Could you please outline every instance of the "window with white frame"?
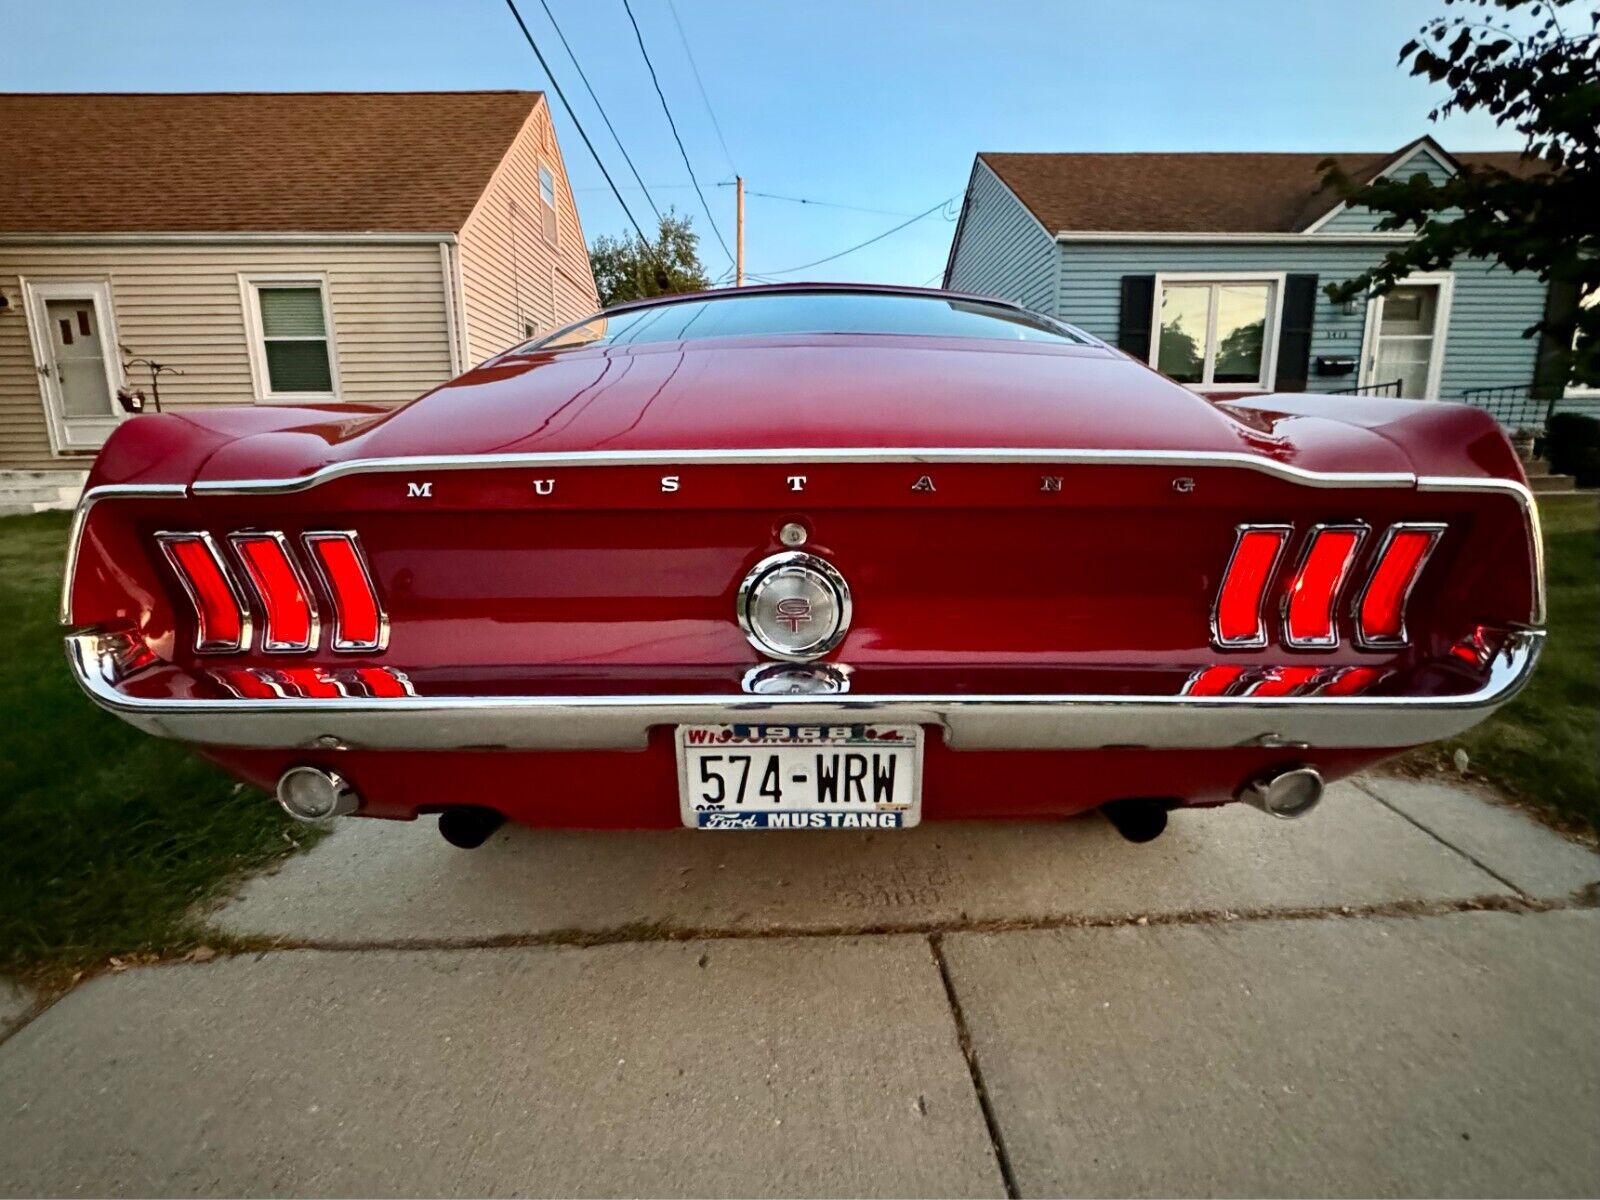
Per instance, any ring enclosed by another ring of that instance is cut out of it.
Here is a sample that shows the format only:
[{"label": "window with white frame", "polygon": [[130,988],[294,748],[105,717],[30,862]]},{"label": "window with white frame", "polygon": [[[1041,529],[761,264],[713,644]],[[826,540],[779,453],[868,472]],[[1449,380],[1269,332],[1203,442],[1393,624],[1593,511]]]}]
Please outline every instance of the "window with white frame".
[{"label": "window with white frame", "polygon": [[1153,334],[1155,367],[1174,380],[1191,386],[1267,387],[1274,356],[1280,284],[1277,278],[1216,278],[1159,276]]},{"label": "window with white frame", "polygon": [[544,238],[554,244],[557,239],[556,200],[555,181],[552,173],[548,167],[540,165],[538,171],[539,192]]},{"label": "window with white frame", "polygon": [[320,277],[273,277],[244,277],[247,316],[250,326],[252,364],[255,372],[259,399],[337,398],[338,390],[336,358],[331,332],[325,281]]}]

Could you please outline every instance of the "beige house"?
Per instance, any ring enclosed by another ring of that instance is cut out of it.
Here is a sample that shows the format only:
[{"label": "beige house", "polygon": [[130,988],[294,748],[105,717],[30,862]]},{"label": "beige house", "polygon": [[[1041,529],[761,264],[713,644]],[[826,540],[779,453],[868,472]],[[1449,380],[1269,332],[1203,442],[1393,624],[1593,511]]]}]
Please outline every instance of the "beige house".
[{"label": "beige house", "polygon": [[11,499],[43,506],[71,476],[38,477],[17,472],[81,472],[126,412],[118,390],[141,389],[153,409],[151,362],[164,367],[155,383],[163,411],[218,404],[403,402],[516,342],[588,314],[599,307],[582,231],[543,94],[537,92],[0,95],[0,406],[0,473],[10,472]]}]

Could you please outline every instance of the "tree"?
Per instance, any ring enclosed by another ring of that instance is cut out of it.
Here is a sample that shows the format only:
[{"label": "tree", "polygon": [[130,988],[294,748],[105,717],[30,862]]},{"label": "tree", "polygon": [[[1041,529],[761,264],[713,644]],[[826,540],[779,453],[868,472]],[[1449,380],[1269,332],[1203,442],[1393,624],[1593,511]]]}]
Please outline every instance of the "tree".
[{"label": "tree", "polygon": [[1600,307],[1593,299],[1600,290],[1600,5],[1583,0],[1589,11],[1567,12],[1578,0],[1444,0],[1447,6],[1476,10],[1433,18],[1400,50],[1399,63],[1410,62],[1410,73],[1450,87],[1452,94],[1429,114],[1430,120],[1481,110],[1522,136],[1527,171],[1466,167],[1437,185],[1423,176],[1354,181],[1331,159],[1320,164],[1324,181],[1348,201],[1381,212],[1380,231],[1415,230],[1413,238],[1362,275],[1324,289],[1336,302],[1393,289],[1411,272],[1447,269],[1459,256],[1494,261],[1516,271],[1532,271],[1551,287],[1553,300],[1544,320],[1524,331],[1524,336],[1546,335],[1540,381],[1551,389],[1569,382],[1600,386]]},{"label": "tree", "polygon": [[657,240],[650,245],[635,238],[598,236],[590,249],[590,260],[602,306],[659,295],[698,291],[710,287],[710,282],[697,254],[698,235],[693,232],[690,219],[670,210],[661,217]]}]

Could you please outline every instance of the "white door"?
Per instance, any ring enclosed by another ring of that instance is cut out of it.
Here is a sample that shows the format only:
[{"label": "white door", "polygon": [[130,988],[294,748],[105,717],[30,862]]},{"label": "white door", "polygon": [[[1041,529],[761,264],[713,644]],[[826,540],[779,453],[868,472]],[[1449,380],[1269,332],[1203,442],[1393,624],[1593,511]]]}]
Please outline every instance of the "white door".
[{"label": "white door", "polygon": [[1451,277],[1412,277],[1385,295],[1372,298],[1368,306],[1361,384],[1377,388],[1398,384],[1398,391],[1386,392],[1406,398],[1438,398],[1451,293]]},{"label": "white door", "polygon": [[123,416],[115,395],[121,384],[120,359],[112,325],[109,286],[105,281],[69,282],[28,281],[25,286],[30,334],[53,449],[57,452],[98,449]]}]

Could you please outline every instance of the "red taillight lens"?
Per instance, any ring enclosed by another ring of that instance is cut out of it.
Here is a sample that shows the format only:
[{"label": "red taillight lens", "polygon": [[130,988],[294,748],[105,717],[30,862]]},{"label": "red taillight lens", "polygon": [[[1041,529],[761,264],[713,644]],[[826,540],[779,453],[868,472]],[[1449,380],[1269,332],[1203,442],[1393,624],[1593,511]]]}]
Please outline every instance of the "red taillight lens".
[{"label": "red taillight lens", "polygon": [[1245,695],[1259,697],[1286,696],[1297,692],[1311,682],[1320,672],[1322,668],[1286,666],[1269,669],[1261,678],[1246,689]]},{"label": "red taillight lens", "polygon": [[1401,646],[1407,642],[1405,619],[1407,601],[1424,565],[1443,532],[1442,525],[1396,525],[1390,529],[1378,553],[1375,565],[1357,606],[1357,641],[1365,648],[1383,648]]},{"label": "red taillight lens", "polygon": [[306,651],[314,648],[318,637],[318,618],[310,589],[290,554],[283,535],[275,532],[235,533],[230,539],[264,612],[265,620],[260,649],[270,652]]},{"label": "red taillight lens", "polygon": [[382,649],[387,642],[387,621],[380,604],[355,533],[305,533],[304,541],[334,604],[335,616],[331,647],[337,651],[368,651]]},{"label": "red taillight lens", "polygon": [[1290,533],[1288,526],[1242,526],[1219,593],[1213,617],[1214,642],[1220,647],[1235,648],[1261,647],[1267,644],[1267,633],[1262,611],[1264,597]]},{"label": "red taillight lens", "polygon": [[1213,665],[1201,669],[1190,678],[1183,691],[1184,696],[1222,696],[1240,679],[1244,672],[1242,667],[1226,665]]},{"label": "red taillight lens", "polygon": [[1295,648],[1327,648],[1336,646],[1339,640],[1335,614],[1337,601],[1348,573],[1366,533],[1364,526],[1320,527],[1312,531],[1301,563],[1290,585],[1285,603],[1285,644]]},{"label": "red taillight lens", "polygon": [[258,672],[242,668],[229,668],[212,672],[213,676],[226,687],[240,697],[250,699],[270,699],[282,696],[284,691]]},{"label": "red taillight lens", "polygon": [[192,603],[196,621],[195,651],[202,653],[238,651],[248,643],[250,635],[249,618],[232,579],[210,535],[202,532],[157,533],[157,540]]}]

